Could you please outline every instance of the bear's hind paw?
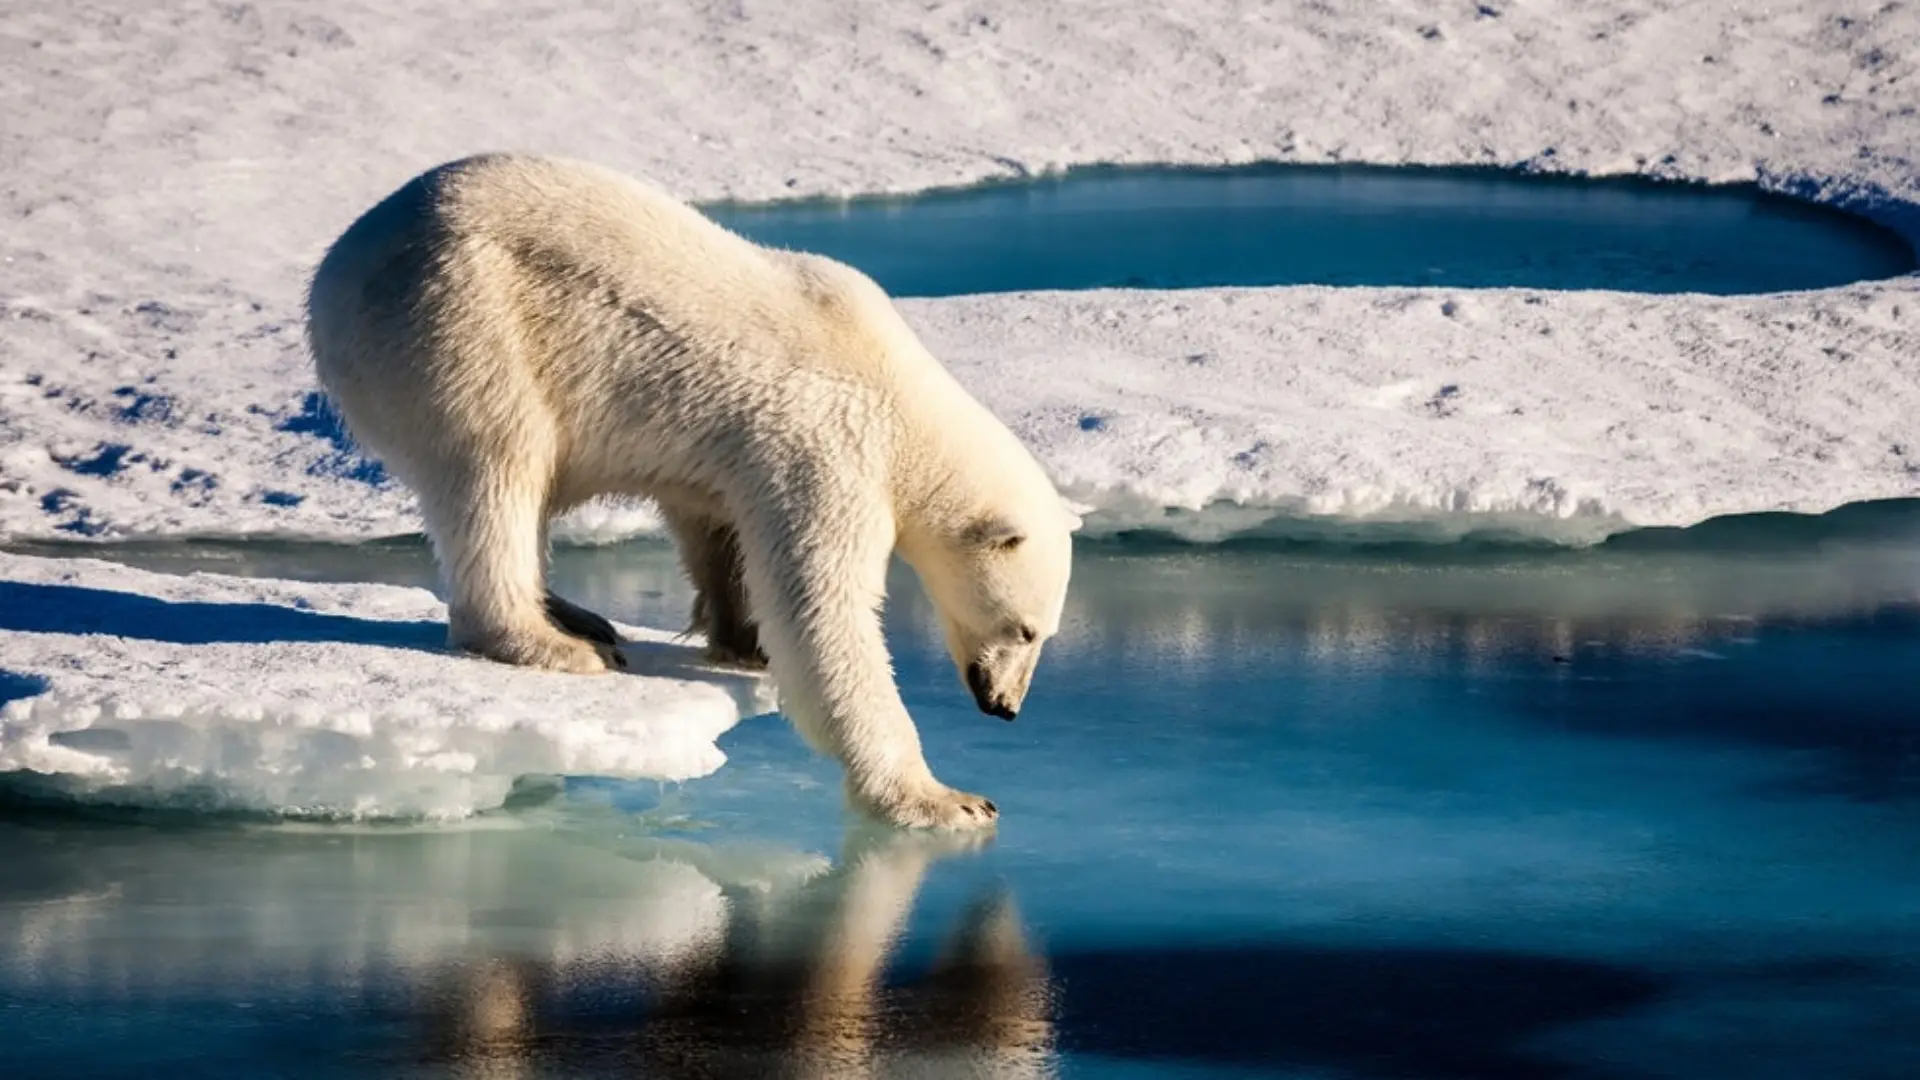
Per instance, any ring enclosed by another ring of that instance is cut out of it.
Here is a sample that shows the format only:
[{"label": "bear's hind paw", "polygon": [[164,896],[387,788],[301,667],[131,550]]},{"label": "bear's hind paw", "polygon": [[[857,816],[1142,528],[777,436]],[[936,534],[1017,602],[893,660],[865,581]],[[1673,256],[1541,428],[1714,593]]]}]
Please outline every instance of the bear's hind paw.
[{"label": "bear's hind paw", "polygon": [[704,656],[707,662],[719,666],[755,671],[763,670],[768,667],[768,660],[764,653],[756,647],[749,652],[744,652],[725,645],[710,642],[704,652]]}]

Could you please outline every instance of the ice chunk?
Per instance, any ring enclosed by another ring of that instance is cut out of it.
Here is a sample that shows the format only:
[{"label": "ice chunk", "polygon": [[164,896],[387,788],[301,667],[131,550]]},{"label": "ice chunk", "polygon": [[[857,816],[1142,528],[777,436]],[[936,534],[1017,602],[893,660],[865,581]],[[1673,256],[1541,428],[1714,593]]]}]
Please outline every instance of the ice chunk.
[{"label": "ice chunk", "polygon": [[168,576],[95,561],[0,555],[0,770],[17,786],[66,797],[139,805],[172,804],[314,816],[455,818],[502,803],[517,776],[558,774],[677,780],[709,774],[725,760],[714,740],[744,715],[772,708],[765,681],[704,666],[696,650],[660,632],[626,627],[629,674],[587,677],[530,672],[450,653],[444,648],[444,607],[425,590],[372,585],[325,585],[209,575]]}]

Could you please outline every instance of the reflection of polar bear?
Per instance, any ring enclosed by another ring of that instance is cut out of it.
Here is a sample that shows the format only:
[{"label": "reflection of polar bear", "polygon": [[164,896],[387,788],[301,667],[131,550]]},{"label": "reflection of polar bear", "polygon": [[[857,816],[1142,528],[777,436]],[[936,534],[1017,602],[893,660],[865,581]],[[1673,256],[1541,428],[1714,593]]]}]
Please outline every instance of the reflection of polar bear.
[{"label": "reflection of polar bear", "polygon": [[1072,519],[1036,462],[925,350],[878,287],[860,273],[825,258],[759,248],[648,186],[594,166],[535,158],[490,155],[444,165],[411,181],[354,223],[323,259],[309,295],[309,338],[321,378],[353,433],[415,491],[449,585],[452,643],[501,661],[562,671],[597,672],[618,661],[606,621],[545,593],[546,523],[561,511],[603,493],[656,498],[699,593],[694,617],[716,658],[768,662],[798,730],[847,766],[849,792],[862,807],[900,825],[973,828],[995,817],[994,804],[937,782],[895,687],[877,613],[893,549],[914,567],[942,615],[951,653],[983,711],[1011,719],[1024,697],[1044,639],[1057,630],[1069,573]]},{"label": "reflection of polar bear", "polygon": [[[1035,1080],[1056,1075],[1055,990],[1044,958],[1031,947],[1008,895],[984,894],[958,919],[937,959],[914,979],[888,978],[923,880],[934,861],[963,853],[976,835],[891,834],[883,837],[850,834],[838,866],[795,889],[736,884],[727,891],[727,927],[705,951],[690,952],[673,963],[634,971],[617,952],[595,954],[590,965],[496,956],[448,969],[425,994],[420,1048],[428,1062],[457,1061],[475,1076],[617,1073],[651,1077],[860,1080],[882,1077],[960,1077]],[[588,1031],[576,1026],[580,1015],[563,1004],[570,992],[603,1001],[610,995],[595,983],[611,975],[647,985],[648,1008],[636,1017],[588,1009]],[[676,866],[665,851],[655,867]]]},{"label": "reflection of polar bear", "polygon": [[1010,895],[983,894],[959,917],[935,961],[914,981],[888,979],[923,881],[935,861],[961,854],[972,837],[898,833],[881,838],[850,833],[836,868],[788,897],[775,895],[761,907],[732,896],[729,934],[722,949],[671,971],[669,987],[636,1039],[637,1072],[645,1076],[791,1077],[795,1080],[864,1080],[876,1077],[992,1077],[1001,1080],[1032,1080],[1055,1075],[1054,987],[1044,959],[1029,945]]}]

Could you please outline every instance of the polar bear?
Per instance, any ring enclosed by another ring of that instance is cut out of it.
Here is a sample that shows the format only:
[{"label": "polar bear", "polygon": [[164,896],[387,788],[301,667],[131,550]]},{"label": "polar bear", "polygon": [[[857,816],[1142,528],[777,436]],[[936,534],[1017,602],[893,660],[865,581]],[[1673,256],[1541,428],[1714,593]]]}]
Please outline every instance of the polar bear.
[{"label": "polar bear", "polygon": [[934,777],[895,684],[879,618],[889,558],[896,551],[915,571],[940,614],[950,654],[981,710],[1011,720],[1024,699],[1044,642],[1058,630],[1070,573],[1074,517],[1028,450],[928,353],[875,282],[826,257],[759,247],[649,185],[597,165],[539,156],[485,155],[444,164],[410,181],[355,221],[324,255],[308,290],[308,339],[319,377],[351,434],[415,492],[449,593],[450,644],[505,663],[583,674],[618,666],[617,637],[607,621],[546,592],[547,524],[571,506],[607,494],[656,499],[698,595],[694,618],[716,660],[768,664],[788,717],[813,746],[843,762],[850,800],[879,819],[906,827],[980,828],[998,816],[989,799],[947,788]]}]

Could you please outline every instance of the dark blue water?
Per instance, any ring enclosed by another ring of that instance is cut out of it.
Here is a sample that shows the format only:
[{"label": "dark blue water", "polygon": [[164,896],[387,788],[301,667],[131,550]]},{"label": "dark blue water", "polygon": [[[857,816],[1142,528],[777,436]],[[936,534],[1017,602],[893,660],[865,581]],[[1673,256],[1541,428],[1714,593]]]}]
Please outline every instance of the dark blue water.
[{"label": "dark blue water", "polygon": [[1819,288],[1912,272],[1915,254],[1895,234],[1858,218],[1744,186],[1704,186],[1629,180],[1588,181],[1527,176],[1506,171],[1269,166],[1221,170],[1089,168],[1063,176],[907,197],[709,208],[721,221],[761,242],[835,256],[862,269],[897,296],[924,296],[1048,289],[1298,285],[1504,287],[1744,294]]},{"label": "dark blue water", "polygon": [[[1786,550],[1382,555],[1324,552],[1091,549],[1080,561],[1067,622],[1016,725],[974,713],[931,632],[931,613],[903,578],[889,616],[904,691],[943,779],[994,796],[1007,817],[985,850],[852,828],[836,806],[837,774],[773,718],[748,721],[723,741],[732,762],[714,777],[681,786],[576,781],[556,800],[533,795],[497,829],[268,829],[235,823],[90,821],[19,811],[0,819],[0,1034],[11,1076],[922,1076],[1484,1078],[1920,1076],[1920,633],[1920,547],[1830,538]],[[687,599],[663,550],[632,547],[566,554],[556,576],[564,592],[635,621],[674,626]],[[423,550],[286,549],[123,549],[144,565],[409,581],[429,571]]]}]

